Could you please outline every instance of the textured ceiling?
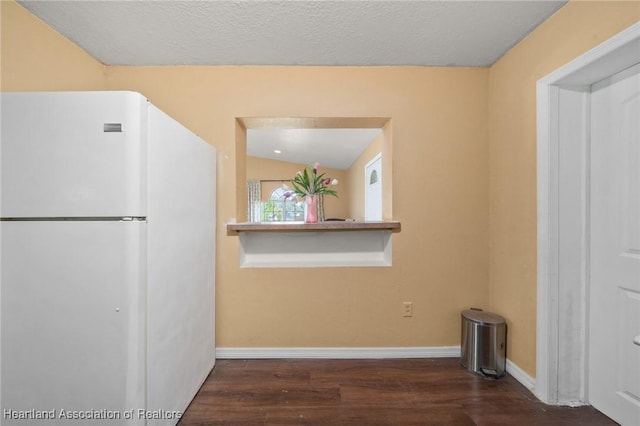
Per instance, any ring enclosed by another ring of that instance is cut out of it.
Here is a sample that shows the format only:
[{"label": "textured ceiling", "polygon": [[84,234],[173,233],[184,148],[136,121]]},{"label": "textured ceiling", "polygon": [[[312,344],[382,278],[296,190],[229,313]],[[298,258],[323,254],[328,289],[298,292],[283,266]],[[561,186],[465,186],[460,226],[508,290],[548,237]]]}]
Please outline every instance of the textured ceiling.
[{"label": "textured ceiling", "polygon": [[327,1],[157,1],[41,1],[18,1],[49,25],[104,63],[111,65],[346,65],[489,66],[548,17],[564,5],[566,1],[521,0],[501,1]]},{"label": "textured ceiling", "polygon": [[[489,0],[457,1],[396,0],[392,1],[289,1],[239,1],[129,0],[17,1],[49,25],[84,49],[95,58],[109,65],[300,65],[381,66],[407,65],[420,66],[489,66],[563,5],[567,1],[527,0],[493,1]],[[324,167],[347,168],[380,130],[376,129],[264,129],[249,131],[248,148],[250,155],[302,163],[321,162]],[[280,149],[283,154],[274,154],[274,149]]]}]

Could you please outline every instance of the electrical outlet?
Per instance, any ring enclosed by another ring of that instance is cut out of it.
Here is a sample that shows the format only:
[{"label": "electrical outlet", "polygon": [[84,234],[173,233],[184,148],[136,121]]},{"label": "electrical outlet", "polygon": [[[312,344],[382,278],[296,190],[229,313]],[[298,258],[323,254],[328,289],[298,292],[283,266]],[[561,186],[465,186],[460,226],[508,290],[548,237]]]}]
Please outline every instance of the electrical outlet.
[{"label": "electrical outlet", "polygon": [[411,302],[403,302],[403,317],[412,317],[413,315],[413,303]]}]

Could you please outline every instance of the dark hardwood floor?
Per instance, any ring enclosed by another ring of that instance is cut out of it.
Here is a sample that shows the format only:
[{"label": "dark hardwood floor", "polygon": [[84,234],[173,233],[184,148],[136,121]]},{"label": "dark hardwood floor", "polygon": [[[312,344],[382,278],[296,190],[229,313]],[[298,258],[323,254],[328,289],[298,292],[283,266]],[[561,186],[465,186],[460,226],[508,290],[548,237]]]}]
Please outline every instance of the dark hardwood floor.
[{"label": "dark hardwood floor", "polygon": [[508,375],[500,380],[486,380],[462,368],[457,358],[435,359],[360,360],[218,360],[214,369],[179,422],[179,426],[211,425],[422,425],[616,425],[611,420],[591,407],[574,408],[549,406],[540,402],[513,378]]}]

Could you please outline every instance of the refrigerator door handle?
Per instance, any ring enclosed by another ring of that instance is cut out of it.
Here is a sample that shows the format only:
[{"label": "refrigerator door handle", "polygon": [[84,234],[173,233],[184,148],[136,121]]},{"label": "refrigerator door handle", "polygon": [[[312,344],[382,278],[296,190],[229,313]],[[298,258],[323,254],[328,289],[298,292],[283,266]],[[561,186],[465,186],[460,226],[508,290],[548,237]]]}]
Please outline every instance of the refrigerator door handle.
[{"label": "refrigerator door handle", "polygon": [[122,123],[104,123],[103,127],[103,131],[106,133],[122,133]]}]

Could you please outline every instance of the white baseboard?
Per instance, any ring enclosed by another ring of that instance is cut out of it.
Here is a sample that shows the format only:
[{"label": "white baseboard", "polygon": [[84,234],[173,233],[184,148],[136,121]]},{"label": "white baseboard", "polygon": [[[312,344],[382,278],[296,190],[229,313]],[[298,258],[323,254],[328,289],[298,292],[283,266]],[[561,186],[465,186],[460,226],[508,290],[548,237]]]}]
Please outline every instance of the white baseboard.
[{"label": "white baseboard", "polygon": [[216,356],[219,359],[297,359],[371,359],[398,358],[429,358],[460,357],[460,346],[448,346],[446,347],[323,347],[308,347],[286,348],[269,347],[257,348],[216,348]]},{"label": "white baseboard", "polygon": [[514,363],[508,359],[506,361],[506,371],[527,389],[533,391],[535,387],[535,379],[527,374],[527,373]]},{"label": "white baseboard", "polygon": [[[460,346],[449,346],[445,347],[290,347],[224,348],[216,348],[216,359],[360,359],[427,358],[460,357]],[[531,390],[535,389],[535,380],[514,363],[507,358],[506,365],[506,371],[527,389]]]}]

